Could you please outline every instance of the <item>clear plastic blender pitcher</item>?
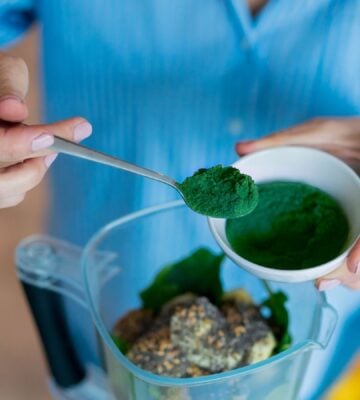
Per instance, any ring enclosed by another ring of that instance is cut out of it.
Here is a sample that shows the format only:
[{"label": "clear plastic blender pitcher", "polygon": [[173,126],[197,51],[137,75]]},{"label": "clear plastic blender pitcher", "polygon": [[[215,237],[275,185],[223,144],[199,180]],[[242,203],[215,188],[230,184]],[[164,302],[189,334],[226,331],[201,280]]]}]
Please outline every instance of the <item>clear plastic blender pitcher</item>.
[{"label": "clear plastic blender pitcher", "polygon": [[[317,291],[311,282],[298,284],[270,283],[273,288],[285,291],[289,298],[290,326],[293,344],[289,349],[264,361],[227,372],[196,378],[174,378],[159,376],[138,368],[121,353],[111,339],[110,333],[116,321],[129,310],[140,306],[138,293],[150,283],[159,269],[186,256],[202,245],[220,253],[208,228],[206,218],[192,212],[179,201],[134,213],[114,221],[95,234],[84,249],[46,236],[36,236],[25,239],[17,248],[17,267],[41,334],[53,378],[52,391],[59,393],[62,387],[63,398],[86,399],[155,400],[290,400],[298,398],[311,351],[326,348],[336,322],[336,313],[327,303],[323,294]],[[80,364],[73,370],[70,362],[77,363],[71,356],[66,357],[66,352],[71,352],[71,344],[67,342],[64,346],[60,341],[66,339],[65,329],[58,317],[54,318],[58,311],[57,307],[60,296],[68,296],[86,307],[91,314],[99,340],[103,371],[88,375],[82,373]],[[227,260],[223,268],[222,278],[226,290],[242,287],[248,291],[256,302],[260,302],[267,296],[261,280],[245,272]],[[169,232],[168,225],[171,220],[176,221],[178,232]],[[50,304],[54,307],[43,318],[44,308]],[[56,338],[60,329],[62,338]]]}]

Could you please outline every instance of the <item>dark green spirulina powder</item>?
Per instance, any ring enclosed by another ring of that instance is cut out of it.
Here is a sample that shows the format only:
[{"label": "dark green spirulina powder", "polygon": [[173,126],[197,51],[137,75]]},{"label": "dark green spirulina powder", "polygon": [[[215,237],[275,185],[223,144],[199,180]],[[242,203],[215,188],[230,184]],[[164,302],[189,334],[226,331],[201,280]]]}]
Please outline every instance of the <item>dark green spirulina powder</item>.
[{"label": "dark green spirulina powder", "polygon": [[256,207],[258,200],[258,192],[257,187],[251,177],[242,173],[237,169],[233,167],[224,167],[218,165],[208,169],[200,169],[192,176],[185,179],[183,183],[179,183],[178,186],[184,195],[184,199],[188,206],[198,213],[213,217],[222,218],[236,218],[248,214]]},{"label": "dark green spirulina powder", "polygon": [[328,261],[339,255],[345,244],[349,233],[349,225],[344,213],[336,201],[326,193],[312,186],[303,183],[291,182],[272,182],[259,184],[259,202],[257,207],[250,215],[237,219],[226,221],[226,235],[233,249],[244,258],[261,265],[279,269],[302,269],[312,267]]}]

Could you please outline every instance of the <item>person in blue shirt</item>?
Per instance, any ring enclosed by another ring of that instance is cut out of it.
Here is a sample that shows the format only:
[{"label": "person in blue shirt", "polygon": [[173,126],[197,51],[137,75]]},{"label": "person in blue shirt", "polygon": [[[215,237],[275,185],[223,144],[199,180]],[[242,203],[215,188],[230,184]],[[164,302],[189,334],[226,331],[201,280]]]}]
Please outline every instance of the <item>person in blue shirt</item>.
[{"label": "person in blue shirt", "polygon": [[[38,184],[54,160],[55,155],[42,153],[52,144],[54,134],[76,141],[85,139],[88,146],[166,174],[180,181],[199,168],[232,163],[238,157],[266,147],[297,144],[319,148],[337,156],[359,171],[360,161],[360,50],[360,0],[342,0],[136,0],[5,0],[0,2],[0,45],[4,50],[0,57],[0,208],[14,206],[22,200],[27,191]],[[129,212],[176,198],[172,189],[143,178],[66,156],[60,156],[51,168],[51,196],[47,231],[55,236],[82,245],[104,224]],[[27,115],[26,94],[28,87],[27,69],[23,61],[6,56],[6,48],[21,36],[35,20],[40,27],[43,126],[26,126],[23,122]],[[341,269],[318,281],[319,288],[324,291],[341,283],[353,289],[360,289],[360,242],[358,242]],[[80,333],[83,323],[75,316],[72,321],[77,344],[85,354],[86,340]],[[341,304],[350,298],[338,288],[334,291]],[[174,221],[168,221],[170,232],[180,232]]]},{"label": "person in blue shirt", "polygon": [[[360,2],[356,0],[340,1],[209,0],[200,3],[189,0],[125,1],[110,0],[48,1],[15,0],[0,2],[0,45],[7,46],[24,32],[35,19],[40,24],[43,83],[44,125],[27,126],[22,122],[27,116],[26,95],[28,84],[27,68],[23,61],[0,54],[0,163],[0,208],[17,205],[29,190],[39,183],[56,156],[41,153],[53,144],[53,134],[77,141],[90,137],[92,125],[95,133],[86,142],[91,146],[182,180],[199,168],[221,163],[228,164],[235,160],[234,143],[240,156],[263,148],[287,144],[311,146],[328,151],[358,170],[360,161],[360,53],[358,49]],[[57,161],[52,169],[52,194],[48,230],[55,235],[82,244],[103,224],[122,214],[173,198],[174,192],[162,185],[100,166],[69,158]],[[317,283],[323,291],[340,283],[356,289],[360,289],[360,241],[350,254],[346,265]]]}]

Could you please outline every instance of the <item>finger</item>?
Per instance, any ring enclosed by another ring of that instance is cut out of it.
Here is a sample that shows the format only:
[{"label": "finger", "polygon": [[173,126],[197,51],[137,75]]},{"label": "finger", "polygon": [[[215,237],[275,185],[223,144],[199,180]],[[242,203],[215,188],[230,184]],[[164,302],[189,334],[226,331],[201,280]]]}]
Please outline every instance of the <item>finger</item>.
[{"label": "finger", "polygon": [[22,195],[32,189],[40,183],[49,167],[54,160],[56,155],[53,154],[46,157],[47,158],[41,157],[27,160],[23,162],[10,167],[2,171],[0,175],[0,200],[7,202],[7,199]]},{"label": "finger", "polygon": [[21,194],[12,196],[2,199],[0,197],[0,209],[3,208],[7,208],[15,206],[19,204],[23,201],[25,197],[25,193]]},{"label": "finger", "polygon": [[332,272],[322,277],[317,280],[316,284],[319,290],[324,291],[331,289],[341,284],[342,284],[352,289],[360,289],[360,275],[356,274],[350,272],[345,262],[339,268]]},{"label": "finger", "polygon": [[251,141],[240,142],[236,143],[235,148],[236,152],[240,155],[245,155],[257,151],[273,147],[282,146],[293,144],[301,144],[301,142],[305,142],[298,137],[288,131],[285,132],[272,134],[260,139]]},{"label": "finger", "polygon": [[341,119],[331,118],[326,119],[318,118],[297,126],[291,127],[285,130],[274,133],[257,140],[236,143],[236,150],[239,155],[244,155],[256,151],[277,146],[292,145],[299,145],[315,147],[322,149],[326,147],[332,147],[338,149],[346,146],[348,150],[342,149],[346,153],[342,158],[353,158],[358,159],[358,152],[359,148],[358,141],[353,139],[358,137],[360,126],[360,118],[345,118]]},{"label": "finger", "polygon": [[72,118],[61,122],[45,125],[39,125],[27,126],[23,124],[10,125],[0,131],[0,161],[4,163],[14,162],[22,160],[28,157],[52,146],[54,142],[54,135],[65,138],[70,140],[79,141],[89,136],[92,131],[92,127],[87,121],[82,118]]},{"label": "finger", "polygon": [[347,265],[350,272],[360,275],[360,238],[355,245],[353,247],[349,253],[347,260]]},{"label": "finger", "polygon": [[285,130],[273,133],[256,140],[247,141],[241,142],[236,143],[235,148],[239,155],[244,155],[256,151],[268,148],[280,146],[293,144],[304,143],[309,139],[307,134],[309,129],[308,127],[312,123],[307,123],[305,124],[299,125],[289,128]]},{"label": "finger", "polygon": [[28,110],[24,102],[24,100],[28,90],[29,79],[27,66],[24,61],[20,58],[8,56],[7,54],[0,52],[0,119],[7,121],[16,122],[24,120],[28,114]]},{"label": "finger", "polygon": [[352,148],[341,145],[335,145],[331,143],[305,135],[297,134],[291,136],[289,133],[279,134],[274,134],[259,140],[236,143],[235,148],[236,152],[240,155],[245,155],[260,150],[272,147],[291,145],[310,146],[327,152],[343,160],[348,164],[357,166],[360,162],[360,150],[354,146]]},{"label": "finger", "polygon": [[81,117],[76,117],[45,125],[33,125],[27,127],[32,134],[36,136],[41,134],[44,132],[48,132],[52,134],[72,141],[79,142],[90,136],[92,132],[92,126],[88,121]]}]

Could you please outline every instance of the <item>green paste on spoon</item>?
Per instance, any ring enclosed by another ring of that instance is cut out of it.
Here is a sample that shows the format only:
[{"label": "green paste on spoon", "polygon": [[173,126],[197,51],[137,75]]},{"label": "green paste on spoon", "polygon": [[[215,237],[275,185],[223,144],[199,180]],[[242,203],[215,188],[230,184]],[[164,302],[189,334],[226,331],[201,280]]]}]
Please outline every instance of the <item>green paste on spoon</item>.
[{"label": "green paste on spoon", "polygon": [[259,191],[259,202],[257,207],[250,215],[236,219],[229,219],[226,223],[226,234],[233,250],[244,258],[260,265],[280,269],[306,269],[327,262],[339,255],[344,247],[349,233],[349,226],[346,216],[337,202],[326,193],[312,186],[303,183],[293,182],[271,182],[258,185]]},{"label": "green paste on spoon", "polygon": [[243,174],[237,169],[233,167],[224,167],[218,165],[208,169],[200,169],[192,176],[185,179],[184,182],[177,184],[183,195],[185,201],[188,206],[198,213],[217,218],[237,218],[245,215],[253,211],[257,205],[258,201],[258,190],[253,180],[250,176]]}]

